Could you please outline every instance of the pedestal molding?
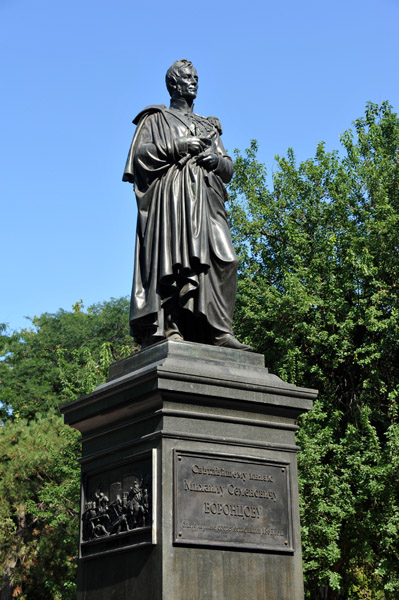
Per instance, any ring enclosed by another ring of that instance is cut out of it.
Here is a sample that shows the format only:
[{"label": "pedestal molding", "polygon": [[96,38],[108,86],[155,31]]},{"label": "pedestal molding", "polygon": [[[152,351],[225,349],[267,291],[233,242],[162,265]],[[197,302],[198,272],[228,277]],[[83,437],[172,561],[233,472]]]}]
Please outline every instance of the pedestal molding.
[{"label": "pedestal molding", "polygon": [[80,464],[84,464],[102,457],[108,455],[117,453],[125,449],[150,441],[164,438],[180,440],[187,440],[195,442],[203,442],[214,443],[220,445],[224,445],[246,447],[254,447],[279,451],[294,452],[298,452],[301,448],[295,444],[273,443],[245,439],[215,436],[211,435],[203,435],[184,433],[180,431],[161,430],[156,432],[136,438],[120,444],[115,445],[104,450],[88,454],[79,459]]}]

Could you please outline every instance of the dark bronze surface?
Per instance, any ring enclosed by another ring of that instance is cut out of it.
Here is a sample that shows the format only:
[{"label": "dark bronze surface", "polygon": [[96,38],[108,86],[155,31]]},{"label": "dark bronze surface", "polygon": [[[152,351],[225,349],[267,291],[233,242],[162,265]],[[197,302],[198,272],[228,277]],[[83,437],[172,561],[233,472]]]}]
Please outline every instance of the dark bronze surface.
[{"label": "dark bronze surface", "polygon": [[285,552],[294,552],[292,519],[289,464],[248,457],[237,457],[220,454],[194,453],[174,450],[174,543],[179,544],[223,546]]},{"label": "dark bronze surface", "polygon": [[151,454],[147,456],[87,476],[83,482],[81,537],[81,557],[90,556],[99,552],[107,552],[147,541],[151,544],[151,527],[153,519],[152,461]]},{"label": "dark bronze surface", "polygon": [[[143,600],[242,600],[304,600],[302,572],[296,466],[296,453],[299,449],[295,443],[296,419],[311,408],[316,392],[287,384],[264,369],[262,356],[197,343],[164,341],[119,363],[112,372],[110,381],[92,393],[62,408],[67,421],[82,432],[82,477],[88,484],[88,498],[103,482],[106,495],[111,497],[111,484],[121,481],[126,476],[152,474],[153,502],[152,525],[104,536],[81,543],[77,600],[126,600],[136,598]],[[276,500],[244,495],[231,502],[232,494],[217,497],[209,491],[184,491],[184,479],[216,481],[222,477],[189,473],[191,461],[242,472],[260,472],[273,477],[273,481],[254,479],[244,481],[233,478],[234,487],[277,492]],[[215,502],[225,504],[265,508],[260,518],[244,516],[217,515],[218,507],[210,504]],[[194,522],[198,515],[200,524],[211,518],[229,531],[182,529],[182,520]],[[248,521],[260,521],[265,533],[252,533],[242,527]],[[209,502],[209,514],[203,515],[199,509],[204,502]],[[181,461],[177,462],[175,449],[180,450]],[[146,461],[152,453],[152,471]],[[136,461],[145,458],[140,471]],[[234,531],[228,522],[242,526]],[[82,498],[82,514],[86,508]]]},{"label": "dark bronze surface", "polygon": [[133,121],[137,127],[127,159],[123,180],[134,184],[138,208],[135,266],[131,301],[130,324],[132,334],[144,348],[166,338],[192,341],[245,350],[251,349],[234,338],[232,324],[237,282],[237,258],[232,244],[225,207],[227,195],[224,185],[231,180],[234,169],[232,161],[226,153],[221,140],[222,127],[217,117],[203,117],[193,111],[198,85],[197,71],[189,60],[183,59],[174,63],[167,72],[166,81],[171,100],[169,109],[163,105],[152,105],[141,111]]}]

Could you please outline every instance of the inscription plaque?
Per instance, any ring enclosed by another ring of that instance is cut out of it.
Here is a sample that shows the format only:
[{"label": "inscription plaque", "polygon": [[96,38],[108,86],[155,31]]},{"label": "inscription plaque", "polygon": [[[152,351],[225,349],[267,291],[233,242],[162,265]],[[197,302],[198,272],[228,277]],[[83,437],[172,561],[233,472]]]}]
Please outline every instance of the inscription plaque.
[{"label": "inscription plaque", "polygon": [[238,457],[220,454],[197,453],[174,450],[174,544],[225,546],[284,552],[294,552],[289,463],[266,460],[253,457]]}]

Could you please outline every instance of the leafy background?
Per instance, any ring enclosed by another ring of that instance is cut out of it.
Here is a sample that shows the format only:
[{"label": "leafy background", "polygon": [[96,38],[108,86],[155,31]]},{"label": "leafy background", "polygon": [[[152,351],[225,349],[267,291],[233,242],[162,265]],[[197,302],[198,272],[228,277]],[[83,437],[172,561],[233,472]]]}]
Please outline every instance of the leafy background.
[{"label": "leafy background", "polygon": [[[271,186],[264,164],[258,160],[256,141],[244,152],[235,151],[235,175],[230,187],[229,211],[233,238],[240,260],[239,285],[235,318],[235,333],[265,355],[269,370],[297,385],[319,389],[319,397],[312,411],[302,418],[298,437],[302,528],[306,598],[310,600],[396,600],[399,596],[399,425],[398,420],[399,360],[399,118],[387,102],[367,105],[363,115],[341,137],[341,151],[328,152],[320,142],[313,158],[298,162],[292,149],[277,159]],[[110,363],[137,350],[127,331],[128,300],[122,297],[85,308],[80,300],[70,311],[61,310],[33,318],[29,327],[15,331],[1,329],[0,392],[2,423],[0,433],[0,575],[2,600],[72,600],[75,596],[75,581],[78,516],[78,434],[62,424],[58,405],[89,391],[105,379]]]}]

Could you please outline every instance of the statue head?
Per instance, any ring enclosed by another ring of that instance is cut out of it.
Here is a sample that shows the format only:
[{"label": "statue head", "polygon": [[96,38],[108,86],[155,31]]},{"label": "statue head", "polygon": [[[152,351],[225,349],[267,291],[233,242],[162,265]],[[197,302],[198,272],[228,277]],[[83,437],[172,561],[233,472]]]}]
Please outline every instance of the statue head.
[{"label": "statue head", "polygon": [[184,59],[180,59],[172,64],[172,65],[168,70],[166,74],[166,85],[170,95],[173,98],[183,97],[190,101],[196,98],[198,86],[198,77],[197,72],[191,61]]}]

